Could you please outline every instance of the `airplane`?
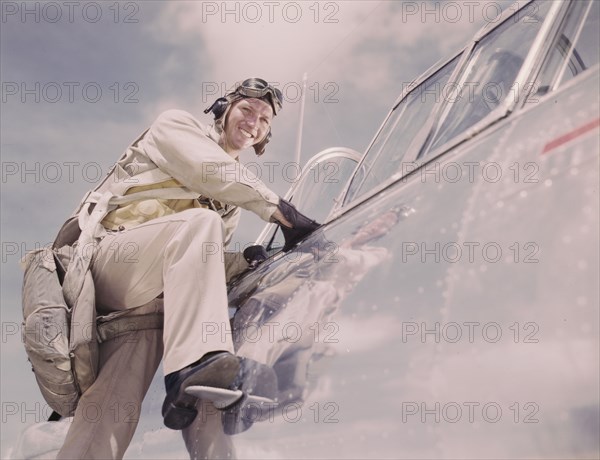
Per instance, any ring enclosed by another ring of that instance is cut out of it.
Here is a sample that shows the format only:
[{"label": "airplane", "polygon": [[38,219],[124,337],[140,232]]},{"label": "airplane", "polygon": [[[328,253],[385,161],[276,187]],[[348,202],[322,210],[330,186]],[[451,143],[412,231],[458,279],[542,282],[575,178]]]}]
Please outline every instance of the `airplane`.
[{"label": "airplane", "polygon": [[[599,1],[533,1],[504,11],[499,20],[486,25],[461,50],[433,66],[401,92],[363,156],[347,148],[330,148],[312,158],[286,197],[309,216],[317,212],[323,225],[289,252],[282,252],[283,240],[277,225],[267,225],[255,242],[266,246],[270,259],[229,282],[228,297],[236,353],[272,366],[278,375],[279,395],[272,403],[249,405],[231,421],[235,434],[226,433],[228,415],[206,403],[192,428],[196,442],[188,455],[177,433],[161,426],[159,417],[164,390],[157,375],[145,402],[138,432],[125,458],[460,458],[596,458],[600,455],[599,346],[599,128]],[[34,438],[52,440],[67,422],[53,422],[21,436],[22,455]]]}]

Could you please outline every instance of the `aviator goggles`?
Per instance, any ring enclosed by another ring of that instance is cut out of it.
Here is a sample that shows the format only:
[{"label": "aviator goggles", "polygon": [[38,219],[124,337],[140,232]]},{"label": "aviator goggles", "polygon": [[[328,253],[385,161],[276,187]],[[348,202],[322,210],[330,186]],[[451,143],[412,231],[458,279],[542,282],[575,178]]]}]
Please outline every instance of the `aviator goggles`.
[{"label": "aviator goggles", "polygon": [[268,96],[275,114],[282,109],[283,101],[283,96],[280,90],[272,86],[267,82],[260,78],[250,78],[245,80],[238,86],[234,92],[244,97],[261,99]]}]

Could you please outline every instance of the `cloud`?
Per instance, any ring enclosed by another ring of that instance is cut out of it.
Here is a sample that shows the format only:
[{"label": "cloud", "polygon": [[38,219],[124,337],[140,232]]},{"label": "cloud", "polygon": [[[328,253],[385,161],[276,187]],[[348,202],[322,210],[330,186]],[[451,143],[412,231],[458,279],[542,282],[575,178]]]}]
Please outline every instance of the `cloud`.
[{"label": "cloud", "polygon": [[[369,91],[376,96],[376,88],[389,86],[398,76],[389,71],[405,49],[411,50],[403,60],[408,63],[416,57],[412,48],[419,46],[422,54],[424,38],[431,46],[435,61],[444,53],[464,42],[480,24],[476,14],[471,21],[464,6],[460,8],[460,20],[449,22],[441,9],[437,15],[408,14],[406,7],[398,7],[396,2],[327,2],[318,4],[291,2],[232,2],[228,3],[206,2],[172,2],[165,9],[163,20],[156,27],[177,25],[171,32],[170,41],[181,43],[196,41],[205,45],[206,52],[212,65],[207,77],[220,88],[228,88],[241,78],[252,75],[261,75],[273,82],[299,84],[305,71],[313,82],[324,76],[326,81],[348,83],[362,91]],[[409,65],[405,67],[409,77],[416,77]]]},{"label": "cloud", "polygon": [[337,4],[329,2],[331,7],[315,4],[292,2],[251,2],[247,5],[240,2],[223,3],[211,2],[175,2],[170,4],[165,13],[171,23],[177,23],[177,41],[199,36],[206,45],[208,54],[214,63],[213,72],[220,82],[234,83],[243,75],[265,75],[270,81],[286,81],[301,78],[303,72],[308,70],[330,53],[333,44],[337,44],[374,5],[369,2],[346,2]]}]

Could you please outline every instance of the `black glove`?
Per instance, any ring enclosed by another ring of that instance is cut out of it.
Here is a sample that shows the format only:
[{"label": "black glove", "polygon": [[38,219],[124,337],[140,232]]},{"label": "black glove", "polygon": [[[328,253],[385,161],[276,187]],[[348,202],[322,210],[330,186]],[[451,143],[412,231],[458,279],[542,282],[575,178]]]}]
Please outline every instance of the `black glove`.
[{"label": "black glove", "polygon": [[247,248],[243,251],[243,255],[246,261],[248,262],[250,269],[254,269],[261,263],[268,258],[268,255],[265,248],[261,245],[254,245]]},{"label": "black glove", "polygon": [[302,214],[289,202],[280,198],[278,209],[287,220],[292,224],[292,228],[287,227],[280,222],[280,226],[284,235],[285,243],[282,251],[288,251],[297,243],[320,226],[318,223]]}]

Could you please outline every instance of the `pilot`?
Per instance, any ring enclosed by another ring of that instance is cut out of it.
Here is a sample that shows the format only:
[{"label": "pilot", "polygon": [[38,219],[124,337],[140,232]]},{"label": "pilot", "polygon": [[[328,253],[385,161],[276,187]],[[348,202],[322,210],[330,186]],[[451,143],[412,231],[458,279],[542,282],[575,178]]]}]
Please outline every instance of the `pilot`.
[{"label": "pilot", "polygon": [[[129,340],[111,339],[100,346],[100,372],[94,384],[82,395],[63,446],[56,458],[122,458],[135,430],[142,401],[162,356],[165,377],[166,395],[162,409],[164,424],[171,429],[182,430],[192,424],[197,414],[198,400],[184,392],[188,386],[199,385],[230,389],[272,398],[277,392],[276,374],[264,364],[235,355],[230,332],[226,291],[226,276],[248,267],[247,263],[227,266],[229,273],[224,269],[224,249],[238,223],[240,208],[250,210],[266,221],[281,223],[288,248],[316,228],[317,224],[301,214],[290,204],[279,197],[238,161],[241,152],[250,147],[261,156],[271,136],[271,122],[281,109],[283,100],[281,92],[262,79],[250,78],[220,98],[204,112],[214,114],[215,124],[207,127],[185,111],[171,110],[162,113],[144,134],[129,147],[109,177],[101,186],[117,195],[146,192],[148,198],[121,205],[107,213],[101,222],[106,231],[92,259],[91,270],[96,290],[98,313],[125,312],[139,307],[157,310],[155,299],[164,299],[164,329],[162,337],[155,331],[139,331],[129,334]],[[266,258],[265,248],[253,248],[247,260],[253,264]],[[191,198],[168,198],[174,188],[191,194]],[[216,327],[220,333],[206,333]]]}]

